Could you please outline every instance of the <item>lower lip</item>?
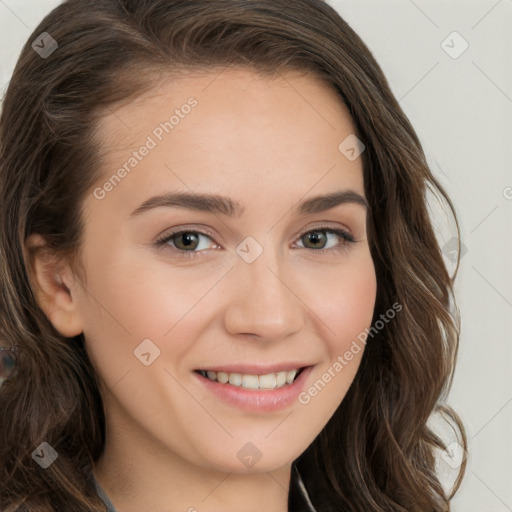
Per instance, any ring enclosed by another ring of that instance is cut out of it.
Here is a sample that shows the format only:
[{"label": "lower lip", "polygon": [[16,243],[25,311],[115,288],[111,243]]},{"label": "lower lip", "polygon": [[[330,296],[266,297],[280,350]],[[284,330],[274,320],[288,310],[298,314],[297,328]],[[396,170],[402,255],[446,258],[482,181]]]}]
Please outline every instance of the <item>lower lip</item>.
[{"label": "lower lip", "polygon": [[280,388],[268,390],[254,390],[215,381],[209,379],[194,371],[196,376],[205,387],[229,404],[244,410],[254,412],[270,412],[284,409],[292,404],[305,386],[305,383],[314,366],[309,366],[304,369],[292,384],[288,384]]}]

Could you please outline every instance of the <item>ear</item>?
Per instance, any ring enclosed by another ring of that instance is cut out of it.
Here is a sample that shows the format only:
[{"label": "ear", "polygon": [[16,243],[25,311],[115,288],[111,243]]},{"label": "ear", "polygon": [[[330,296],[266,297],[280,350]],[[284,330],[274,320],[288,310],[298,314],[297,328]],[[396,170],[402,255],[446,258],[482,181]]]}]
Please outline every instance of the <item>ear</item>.
[{"label": "ear", "polygon": [[48,247],[43,237],[38,234],[31,234],[25,242],[25,249],[29,266],[29,276],[38,304],[59,333],[66,337],[73,337],[83,332],[83,324],[77,300],[78,296],[78,285],[67,263],[56,256]]}]

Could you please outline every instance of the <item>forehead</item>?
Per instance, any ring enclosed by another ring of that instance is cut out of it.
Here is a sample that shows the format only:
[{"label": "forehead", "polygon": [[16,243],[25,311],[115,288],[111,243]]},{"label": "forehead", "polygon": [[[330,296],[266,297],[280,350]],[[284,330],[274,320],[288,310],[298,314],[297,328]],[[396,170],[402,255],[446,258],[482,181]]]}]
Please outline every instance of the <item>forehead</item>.
[{"label": "forehead", "polygon": [[291,71],[273,76],[263,75],[249,69],[235,68],[165,77],[157,82],[153,88],[134,100],[112,109],[103,117],[96,133],[103,156],[104,177],[107,178],[151,138],[155,146],[136,166],[136,170],[124,179],[113,195],[127,194],[139,197],[143,188],[155,192],[165,186],[220,193],[232,190],[234,197],[246,193],[269,195],[274,191],[277,197],[285,189],[295,188],[299,196],[313,189],[317,193],[342,185],[363,192],[361,160],[349,161],[339,150],[339,144],[355,131],[354,124],[346,107],[333,88],[313,74]]},{"label": "forehead", "polygon": [[[214,68],[203,72],[184,71],[177,73],[161,75],[152,88],[134,99],[122,103],[119,107],[111,106],[105,111],[97,128],[98,139],[112,149],[124,143],[128,145],[134,142],[134,136],[152,131],[162,121],[169,120],[173,113],[180,114],[180,110],[190,98],[196,99],[199,107],[194,109],[194,114],[186,124],[193,125],[198,136],[199,124],[206,128],[215,124],[215,128],[223,127],[225,134],[233,124],[243,123],[246,130],[264,125],[270,131],[272,125],[289,127],[298,121],[302,121],[294,131],[299,132],[324,135],[328,131],[335,132],[346,130],[355,133],[354,123],[346,107],[332,85],[311,72],[288,70],[271,76],[248,68]],[[183,131],[185,126],[173,126],[173,136]]]}]

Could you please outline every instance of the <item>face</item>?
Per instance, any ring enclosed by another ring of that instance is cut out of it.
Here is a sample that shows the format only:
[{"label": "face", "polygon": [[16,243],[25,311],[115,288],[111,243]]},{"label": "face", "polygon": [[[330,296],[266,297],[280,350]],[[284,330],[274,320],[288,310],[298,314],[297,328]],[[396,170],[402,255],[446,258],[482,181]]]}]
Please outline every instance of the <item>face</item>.
[{"label": "face", "polygon": [[[250,472],[254,460],[258,471],[280,468],[297,458],[317,436],[342,401],[356,373],[363,351],[357,353],[340,369],[336,364],[360,333],[371,324],[376,294],[376,278],[366,234],[366,211],[361,158],[349,159],[337,148],[356,128],[336,93],[314,77],[291,71],[274,78],[262,77],[249,70],[235,69],[170,78],[136,101],[123,106],[104,117],[96,135],[104,151],[103,178],[94,185],[84,203],[85,236],[82,256],[87,278],[85,288],[74,288],[89,356],[102,381],[108,428],[120,439],[145,453],[157,449],[199,467],[234,472]],[[346,192],[335,199],[311,199]],[[293,383],[294,371],[302,368]]]}]

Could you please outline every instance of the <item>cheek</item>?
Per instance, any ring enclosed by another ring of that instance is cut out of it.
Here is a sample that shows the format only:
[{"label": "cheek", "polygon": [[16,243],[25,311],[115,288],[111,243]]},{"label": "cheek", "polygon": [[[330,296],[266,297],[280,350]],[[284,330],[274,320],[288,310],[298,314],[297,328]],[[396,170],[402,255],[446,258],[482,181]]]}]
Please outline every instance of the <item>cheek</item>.
[{"label": "cheek", "polygon": [[92,331],[98,331],[97,326],[102,323],[102,328],[114,329],[122,333],[123,338],[129,337],[132,343],[150,337],[161,338],[184,315],[197,294],[192,286],[187,287],[184,279],[174,280],[183,270],[178,269],[170,270],[164,266],[156,264],[149,253],[141,257],[138,251],[125,246],[122,239],[112,239],[107,246],[106,242],[102,250],[93,248],[87,256],[88,276],[87,292],[85,302],[88,309],[86,320],[90,318],[88,327]]},{"label": "cheek", "polygon": [[322,326],[325,340],[328,341],[331,356],[343,349],[366,328],[370,326],[374,311],[377,288],[377,282],[373,262],[369,252],[359,253],[346,262],[332,268],[332,270],[316,274],[316,293],[314,297],[310,294],[311,309],[315,312],[322,321]]},{"label": "cheek", "polygon": [[323,363],[318,365],[306,389],[298,397],[298,402],[308,410],[308,422],[314,422],[313,418],[320,418],[315,426],[319,432],[330,417],[327,413],[331,414],[343,400],[358,370],[365,347],[361,334],[370,328],[374,311],[377,287],[374,265],[369,253],[352,265],[339,265],[330,276],[324,274],[318,284],[323,284],[323,293],[318,295],[311,307],[320,320],[316,323],[324,343],[326,355]]},{"label": "cheek", "polygon": [[[311,308],[322,321],[317,323],[325,344],[326,354],[328,358],[318,369],[319,374],[329,373],[325,377],[329,380],[331,389],[338,389],[337,397],[343,396],[356,374],[365,346],[361,339],[361,334],[370,328],[374,312],[377,289],[377,283],[374,265],[368,250],[356,254],[345,262],[333,268],[331,273],[318,274],[319,281],[317,290],[321,289],[322,293],[317,295]],[[339,378],[332,378],[335,374]]]},{"label": "cheek", "polygon": [[[126,250],[117,252],[113,250],[97,253],[87,263],[89,269],[87,291],[83,297],[84,333],[90,358],[108,387],[112,387],[130,371],[130,378],[140,373],[149,370],[171,366],[168,360],[178,363],[190,348],[191,341],[199,337],[201,325],[197,310],[201,311],[202,301],[218,280],[218,275],[214,273],[204,273],[191,266],[187,268],[166,266],[161,262],[155,263],[138,257],[137,252]],[[158,355],[150,367],[145,367],[135,354],[140,347],[147,347],[151,352]],[[196,319],[191,324],[190,319]]]}]

